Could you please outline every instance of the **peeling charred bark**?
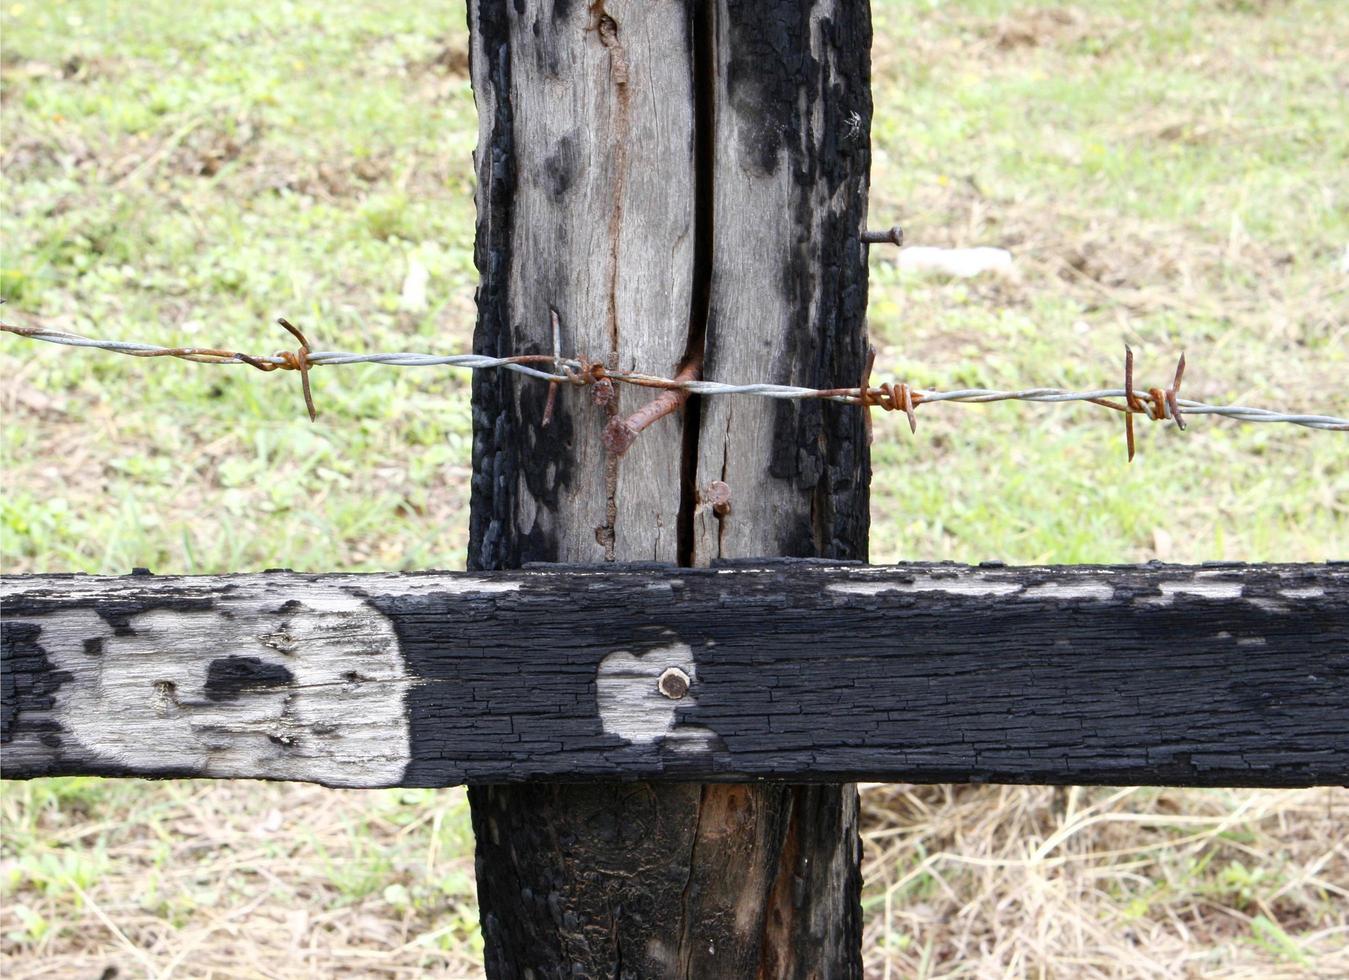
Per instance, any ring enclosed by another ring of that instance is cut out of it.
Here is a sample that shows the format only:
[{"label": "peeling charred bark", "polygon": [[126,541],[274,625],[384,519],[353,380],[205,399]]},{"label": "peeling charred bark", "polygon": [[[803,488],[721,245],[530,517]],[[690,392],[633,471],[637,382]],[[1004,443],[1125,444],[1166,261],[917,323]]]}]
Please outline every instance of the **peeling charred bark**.
[{"label": "peeling charred bark", "polygon": [[[547,350],[548,309],[560,311],[566,351],[628,369],[669,373],[707,361],[707,375],[833,386],[854,383],[862,371],[866,265],[862,245],[869,162],[869,9],[843,0],[657,0],[470,4],[474,81],[483,128],[478,152],[480,312],[475,348],[485,354]],[[860,976],[857,805],[854,787],[651,786],[475,790],[473,800],[488,971],[495,976]],[[551,432],[538,430],[544,392],[498,372],[474,381],[475,463],[470,568],[509,568],[528,561],[652,561],[699,566],[719,557],[771,555],[866,559],[868,458],[859,413],[825,403],[753,408],[736,418],[704,408],[697,399],[646,429],[622,458],[605,450],[602,427],[647,403],[653,393],[629,390],[600,408],[567,391]],[[701,504],[713,482],[731,485],[731,507]]]}]

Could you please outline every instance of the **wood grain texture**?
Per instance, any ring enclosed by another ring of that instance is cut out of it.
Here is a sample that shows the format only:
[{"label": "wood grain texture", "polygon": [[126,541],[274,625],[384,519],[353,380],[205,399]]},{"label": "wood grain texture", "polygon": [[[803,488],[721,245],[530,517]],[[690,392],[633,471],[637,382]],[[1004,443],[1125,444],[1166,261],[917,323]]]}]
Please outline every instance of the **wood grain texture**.
[{"label": "wood grain texture", "polygon": [[[484,126],[479,152],[479,352],[533,350],[521,317],[542,326],[541,298],[590,332],[568,337],[581,354],[663,375],[700,359],[711,335],[709,298],[719,262],[734,276],[738,250],[794,244],[799,279],[813,281],[842,254],[857,256],[856,230],[810,244],[816,226],[801,193],[791,215],[763,218],[717,190],[722,150],[717,122],[731,51],[739,51],[737,91],[763,90],[747,114],[770,111],[787,150],[782,167],[811,166],[821,140],[818,130],[787,133],[798,121],[784,106],[821,103],[817,54],[839,41],[839,32],[819,34],[800,0],[753,6],[791,28],[774,33],[775,56],[756,81],[755,27],[735,13],[738,37],[717,27],[733,10],[710,1],[521,3],[470,5],[474,79]],[[757,973],[775,945],[799,949],[785,975],[853,976],[859,972],[854,789],[650,786],[641,788],[472,791],[488,969],[493,976],[743,976]],[[636,391],[599,411],[572,392],[563,430],[539,431],[543,395],[519,392],[511,379],[475,379],[475,471],[469,567],[506,568],[528,561],[650,560],[693,565],[714,556],[697,552],[695,506],[702,473],[697,402],[651,426],[623,458],[598,453],[600,424],[653,398]],[[835,489],[824,477],[783,507],[767,507],[722,554],[865,554],[866,496],[854,458],[865,449],[794,423],[771,446],[752,431],[743,446],[763,458],[780,451],[848,475],[851,498],[823,501],[850,516],[851,540],[816,550],[818,493]],[[790,345],[813,344],[823,323],[756,325],[763,312],[741,305],[720,318],[716,341],[724,359],[790,327]],[[612,717],[608,730],[636,745],[700,744],[669,712],[638,709]],[[571,184],[542,199],[532,185],[565,130],[574,135],[594,184]],[[869,57],[868,8],[839,4],[844,32],[853,64]],[[505,881],[547,880],[550,917],[531,914]],[[854,216],[865,207],[865,163],[830,190]],[[606,829],[645,821],[657,813],[666,836],[631,841]],[[793,826],[807,816],[840,832],[829,842]],[[630,687],[645,668],[621,651],[614,655]],[[858,315],[843,327],[844,344],[860,347],[860,297]],[[725,853],[759,873],[727,877]],[[660,892],[655,881],[683,881],[679,894]],[[700,949],[718,949],[723,966],[714,969]],[[868,118],[858,117],[855,135],[864,147]],[[860,414],[853,412],[848,432],[860,434]],[[713,254],[723,229],[731,245]],[[800,184],[814,183],[817,173],[801,171]],[[539,822],[563,836],[540,834]]]},{"label": "wood grain texture", "polygon": [[[715,165],[713,182],[716,214],[704,374],[707,379],[735,383],[758,381],[826,388],[858,385],[865,364],[866,250],[859,240],[866,221],[870,155],[870,24],[867,6],[838,0],[810,3],[769,0],[721,0],[716,5]],[[698,487],[720,479],[731,487],[731,511],[723,517],[704,506],[695,517],[695,562],[752,555],[814,556],[865,560],[869,515],[866,490],[870,472],[862,411],[821,401],[712,398],[702,405],[697,454]]]},{"label": "wood grain texture", "polygon": [[[755,568],[534,570],[481,574],[161,578],[17,577],[3,579],[3,695],[0,712],[4,775],[107,774],[262,777],[358,786],[593,780],[845,780],[1296,786],[1349,783],[1349,565],[1085,568],[865,567],[793,562]],[[657,680],[669,666],[682,668],[692,681],[682,699],[662,695]],[[662,815],[671,804],[632,786],[595,792],[637,794]],[[680,790],[690,816],[696,824],[703,790]]]},{"label": "wood grain texture", "polygon": [[[558,3],[471,3],[472,78],[479,111],[476,260],[481,277],[474,351],[494,355],[552,352],[550,310],[560,314],[562,351],[624,369],[666,374],[676,371],[685,353],[692,299],[694,228],[693,104],[689,16],[684,0]],[[512,567],[528,561],[674,560],[680,502],[682,417],[665,418],[621,460],[606,458],[600,436],[612,412],[629,414],[654,393],[624,387],[607,408],[593,406],[587,389],[561,385],[552,425],[541,428],[548,387],[496,371],[475,375],[474,505],[470,568]]]}]

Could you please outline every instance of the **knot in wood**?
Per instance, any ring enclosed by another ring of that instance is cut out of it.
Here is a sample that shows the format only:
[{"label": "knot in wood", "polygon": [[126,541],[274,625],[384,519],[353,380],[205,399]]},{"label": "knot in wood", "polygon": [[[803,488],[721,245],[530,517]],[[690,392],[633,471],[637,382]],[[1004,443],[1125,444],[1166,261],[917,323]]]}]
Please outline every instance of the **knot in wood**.
[{"label": "knot in wood", "polygon": [[688,692],[690,685],[690,679],[688,673],[677,667],[669,667],[664,670],[658,680],[658,688],[661,694],[670,699],[675,700],[682,699]]}]

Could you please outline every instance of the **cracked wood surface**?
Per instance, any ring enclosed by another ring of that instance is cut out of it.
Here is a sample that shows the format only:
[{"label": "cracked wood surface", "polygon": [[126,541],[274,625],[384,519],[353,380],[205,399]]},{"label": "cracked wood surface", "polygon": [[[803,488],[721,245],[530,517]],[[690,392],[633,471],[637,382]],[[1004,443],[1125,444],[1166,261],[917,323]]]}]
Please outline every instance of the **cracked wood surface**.
[{"label": "cracked wood surface", "polygon": [[[477,262],[482,278],[475,349],[483,353],[547,349],[547,306],[559,310],[567,349],[620,366],[668,375],[697,363],[715,345],[717,376],[758,364],[757,348],[773,345],[772,368],[786,376],[860,372],[865,266],[857,239],[865,209],[869,100],[863,80],[871,41],[865,4],[683,0],[470,4],[474,85],[480,112]],[[860,968],[855,788],[645,784],[472,790],[488,973],[513,976],[857,976]],[[474,482],[469,568],[511,568],[530,561],[654,561],[693,566],[723,555],[866,556],[866,455],[860,413],[820,406],[775,413],[771,432],[757,421],[725,448],[755,461],[734,470],[733,502],[711,541],[698,533],[698,494],[730,471],[704,465],[698,399],[649,426],[623,457],[603,454],[603,424],[651,403],[657,392],[629,391],[601,409],[565,387],[553,428],[540,430],[544,392],[506,377],[474,379]],[[738,163],[721,127],[733,114],[756,133],[753,153]],[[820,124],[846,105],[853,137],[840,166],[836,132]],[[670,711],[637,709],[618,718],[618,730],[637,734]],[[765,499],[756,504],[759,477],[775,455],[787,465]],[[808,211],[824,194],[832,202],[826,235]],[[848,315],[812,297],[846,287]],[[657,741],[698,748],[685,725]],[[800,303],[807,316],[783,317],[788,303]],[[756,170],[747,182],[735,172],[747,159]],[[737,289],[766,303],[730,302]],[[761,213],[782,199],[789,211]],[[745,874],[725,874],[729,859]]]},{"label": "cracked wood surface", "polygon": [[[1297,786],[1349,782],[1349,565],[977,568],[943,565],[868,566],[783,562],[743,568],[565,567],[485,574],[171,577],[32,576],[0,579],[3,648],[0,732],[5,777],[75,774],[242,777],[303,780],[343,786],[444,785],[516,781],[777,779]],[[629,783],[584,792],[664,812],[653,792]],[[679,699],[660,692],[658,678],[673,666],[690,679]],[[735,789],[715,806],[754,808],[762,804]],[[695,817],[703,794],[683,789]]]},{"label": "cracked wood surface", "polygon": [[[678,0],[599,3],[475,3],[470,6],[472,73],[481,126],[476,161],[479,224],[475,255],[481,276],[474,351],[501,355],[552,352],[551,310],[559,313],[562,352],[627,370],[673,375],[685,353],[692,297],[694,230],[692,52],[686,5]],[[475,375],[474,512],[470,567],[510,567],[531,561],[674,560],[680,503],[682,416],[664,418],[629,450],[621,465],[605,456],[600,436],[612,413],[629,414],[657,393],[621,385],[608,407],[593,406],[589,389],[560,385],[552,423],[541,427],[548,387],[501,371]]]},{"label": "cracked wood surface", "polygon": [[[858,385],[866,361],[867,254],[859,239],[866,223],[870,157],[870,25],[865,13],[848,4],[723,0],[716,4],[713,90],[714,154],[712,183],[715,212],[704,377],[736,384],[751,380],[823,388]],[[694,516],[694,562],[761,554],[865,559],[869,517],[866,486],[871,474],[862,411],[825,402],[711,397],[702,404],[697,445],[697,485],[701,494],[715,480],[730,486],[730,513],[721,516],[707,505]]]}]

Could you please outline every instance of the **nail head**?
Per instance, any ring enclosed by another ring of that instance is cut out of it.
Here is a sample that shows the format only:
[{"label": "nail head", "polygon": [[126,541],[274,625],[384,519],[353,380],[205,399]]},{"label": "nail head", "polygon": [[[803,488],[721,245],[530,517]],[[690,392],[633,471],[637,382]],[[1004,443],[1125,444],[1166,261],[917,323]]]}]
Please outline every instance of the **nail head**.
[{"label": "nail head", "polygon": [[602,434],[602,444],[607,451],[616,456],[620,456],[626,453],[636,439],[638,433],[626,419],[614,416],[606,426]]},{"label": "nail head", "polygon": [[613,382],[607,378],[600,378],[594,382],[591,392],[592,404],[602,407],[607,405],[614,399],[615,391]]},{"label": "nail head", "polygon": [[690,679],[688,674],[678,667],[668,667],[660,676],[658,680],[658,690],[666,697],[673,700],[682,699],[687,693],[690,687]]},{"label": "nail head", "polygon": [[731,505],[731,490],[725,482],[719,480],[709,483],[704,493],[704,500],[712,509],[716,516],[723,517],[730,513]]}]

